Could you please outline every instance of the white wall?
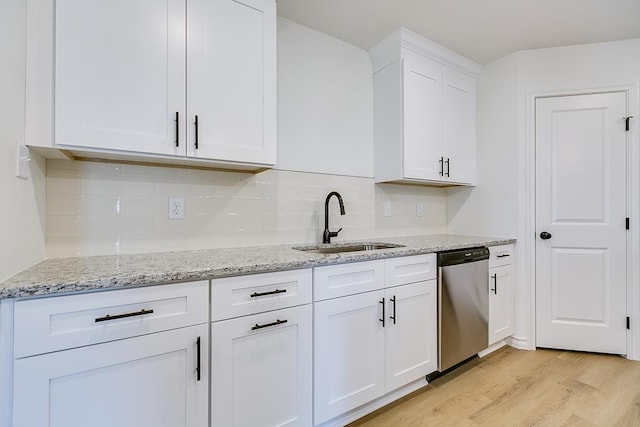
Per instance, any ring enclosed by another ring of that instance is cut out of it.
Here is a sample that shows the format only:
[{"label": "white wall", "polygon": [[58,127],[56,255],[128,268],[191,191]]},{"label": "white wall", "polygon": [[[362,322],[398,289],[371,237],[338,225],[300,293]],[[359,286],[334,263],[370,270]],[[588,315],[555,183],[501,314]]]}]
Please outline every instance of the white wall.
[{"label": "white wall", "polygon": [[[499,235],[517,238],[516,336],[518,343],[530,348],[534,343],[533,283],[535,238],[531,225],[535,221],[531,196],[532,191],[534,142],[531,130],[533,125],[533,94],[568,93],[632,85],[633,89],[630,114],[636,117],[632,127],[630,211],[640,218],[640,166],[639,130],[640,100],[638,94],[640,83],[640,39],[623,41],[524,51],[516,53],[483,67],[478,80],[478,162],[479,170],[478,189],[449,190],[448,213],[448,232]],[[631,265],[629,312],[640,314],[640,292],[638,283],[640,278],[640,263],[636,261]],[[632,227],[629,247],[634,261],[640,258],[639,244],[640,236],[639,230]],[[640,357],[640,334],[632,331],[636,338],[629,352]],[[492,163],[495,155],[500,159],[499,164]]]},{"label": "white wall", "polygon": [[373,177],[373,78],[371,62],[366,51],[281,17],[278,18],[278,169],[369,177]]},{"label": "white wall", "polygon": [[0,5],[0,102],[0,192],[3,208],[0,213],[0,281],[44,258],[44,216],[45,209],[44,178],[45,164],[43,159],[34,155],[31,164],[31,178],[27,181],[15,177],[16,144],[24,141],[25,70],[26,1],[18,0],[1,0]]}]

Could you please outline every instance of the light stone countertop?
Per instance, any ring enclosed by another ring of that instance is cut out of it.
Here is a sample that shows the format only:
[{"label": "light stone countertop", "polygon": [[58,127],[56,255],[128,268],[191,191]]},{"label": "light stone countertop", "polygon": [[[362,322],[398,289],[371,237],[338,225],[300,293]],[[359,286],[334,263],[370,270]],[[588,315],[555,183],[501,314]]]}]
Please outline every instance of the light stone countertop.
[{"label": "light stone countertop", "polygon": [[[364,243],[377,242],[404,245],[404,247],[378,250],[332,254],[305,253],[292,247],[310,248],[314,245],[286,245],[230,248],[190,251],[48,259],[0,283],[0,299],[45,295],[130,286],[150,285],[173,282],[204,280],[227,276],[285,270],[403,256],[423,254],[456,249],[483,246],[492,246],[515,243],[515,239],[440,234],[419,236],[373,239]],[[363,242],[350,242],[344,241],[329,246],[337,246]],[[330,245],[315,245],[321,247]]]}]

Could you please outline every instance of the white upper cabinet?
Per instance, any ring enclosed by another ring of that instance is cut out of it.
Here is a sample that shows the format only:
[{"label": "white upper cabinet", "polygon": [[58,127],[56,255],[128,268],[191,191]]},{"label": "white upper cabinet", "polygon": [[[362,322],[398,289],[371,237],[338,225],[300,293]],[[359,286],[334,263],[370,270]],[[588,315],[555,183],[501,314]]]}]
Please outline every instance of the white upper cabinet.
[{"label": "white upper cabinet", "polygon": [[421,183],[433,185],[474,185],[476,172],[475,125],[475,78],[480,66],[402,27],[369,51],[373,63],[374,77],[374,170],[376,182],[398,182]]},{"label": "white upper cabinet", "polygon": [[[276,94],[275,90],[276,70],[276,21],[275,2],[271,0],[188,0],[188,47],[187,126],[188,142],[187,155],[192,157],[262,164],[276,164]],[[198,123],[196,146],[196,115]]]},{"label": "white upper cabinet", "polygon": [[[242,169],[255,169],[276,164],[276,116],[276,16],[274,0],[161,0],[118,0],[107,2],[95,0],[57,0],[53,7],[28,7],[27,114],[27,145],[54,148],[78,157],[193,164]],[[44,6],[44,0],[33,0]]]},{"label": "white upper cabinet", "polygon": [[55,70],[55,145],[60,145],[172,155],[184,155],[184,135],[180,138],[180,126],[175,121],[176,114],[185,114],[185,65],[186,52],[184,0],[153,1],[149,0],[118,0],[106,2],[95,0],[57,0],[56,5]]}]

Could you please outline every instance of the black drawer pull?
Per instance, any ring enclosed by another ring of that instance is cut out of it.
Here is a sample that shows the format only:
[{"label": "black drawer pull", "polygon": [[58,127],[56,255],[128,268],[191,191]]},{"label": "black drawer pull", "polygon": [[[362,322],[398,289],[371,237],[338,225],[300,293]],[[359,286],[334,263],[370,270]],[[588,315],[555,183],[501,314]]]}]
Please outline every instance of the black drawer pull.
[{"label": "black drawer pull", "polygon": [[276,289],[276,290],[265,292],[260,292],[262,293],[255,292],[250,295],[251,298],[270,295],[276,294],[285,293],[288,291],[285,289]]},{"label": "black drawer pull", "polygon": [[385,298],[381,298],[383,299],[378,302],[382,305],[382,318],[378,318],[380,319],[378,320],[382,322],[382,327],[385,327]]},{"label": "black drawer pull", "polygon": [[500,254],[502,255],[497,255],[497,258],[509,257],[511,255],[507,254]]},{"label": "black drawer pull", "polygon": [[490,290],[493,291],[496,296],[497,294],[497,285],[498,281],[497,278],[497,274],[494,274],[491,276],[494,281],[494,288]]},{"label": "black drawer pull", "polygon": [[108,314],[106,316],[98,318],[95,319],[95,323],[100,322],[113,320],[131,317],[139,316],[147,314],[151,314],[155,312],[152,308],[151,310],[150,310],[143,309],[137,312],[136,312],[114,315],[112,316]]},{"label": "black drawer pull", "polygon": [[288,322],[286,319],[284,320],[277,319],[275,322],[273,322],[266,324],[261,325],[256,323],[255,326],[252,327],[251,330],[256,330],[269,327],[274,326],[280,325]]}]

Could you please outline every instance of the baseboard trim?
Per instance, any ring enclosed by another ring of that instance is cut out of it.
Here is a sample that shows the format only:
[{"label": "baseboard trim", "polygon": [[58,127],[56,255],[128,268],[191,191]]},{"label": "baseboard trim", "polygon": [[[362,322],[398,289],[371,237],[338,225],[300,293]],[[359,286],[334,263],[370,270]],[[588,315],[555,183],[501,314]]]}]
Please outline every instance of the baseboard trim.
[{"label": "baseboard trim", "polygon": [[535,350],[535,347],[531,347],[531,346],[528,339],[524,337],[512,336],[509,338],[507,338],[507,343],[512,347],[521,350]]},{"label": "baseboard trim", "polygon": [[482,358],[505,346],[507,345],[506,341],[505,340],[501,340],[491,345],[486,349],[478,353],[478,357]]},{"label": "baseboard trim", "polygon": [[384,395],[377,399],[323,423],[318,425],[318,427],[342,427],[367,415],[401,398],[426,386],[427,382],[425,378],[422,378],[401,388]]}]

